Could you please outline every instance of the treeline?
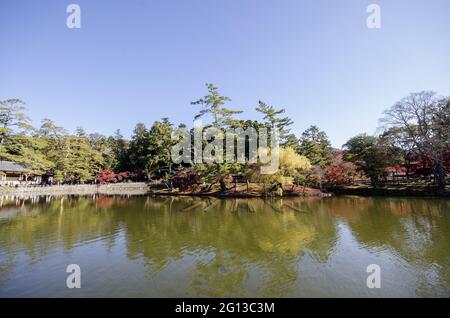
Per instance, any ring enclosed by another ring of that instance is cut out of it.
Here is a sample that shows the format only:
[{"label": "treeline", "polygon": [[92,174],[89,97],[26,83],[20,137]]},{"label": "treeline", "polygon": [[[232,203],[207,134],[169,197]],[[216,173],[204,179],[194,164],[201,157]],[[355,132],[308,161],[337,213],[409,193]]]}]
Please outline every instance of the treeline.
[{"label": "treeline", "polygon": [[30,119],[25,115],[25,103],[17,98],[0,101],[0,159],[24,164],[32,174],[39,175],[52,172],[55,182],[68,183],[84,183],[99,179],[103,182],[113,182],[126,179],[137,180],[161,179],[170,185],[174,180],[187,187],[198,182],[219,183],[223,190],[233,174],[239,174],[252,181],[276,184],[294,183],[321,187],[325,184],[337,186],[351,182],[355,177],[364,175],[376,184],[383,180],[392,167],[408,167],[412,161],[421,160],[427,164],[441,190],[445,188],[446,172],[448,168],[450,103],[448,98],[440,98],[430,92],[413,93],[384,112],[382,132],[379,136],[360,135],[350,139],[344,146],[344,151],[333,149],[327,135],[316,126],[311,126],[298,137],[288,129],[293,123],[292,119],[284,115],[286,110],[274,108],[259,100],[256,109],[261,115],[260,120],[242,120],[235,117],[243,111],[230,109],[227,105],[232,99],[220,94],[215,85],[207,84],[207,95],[190,104],[200,110],[194,119],[209,116],[212,120],[210,125],[220,129],[253,128],[277,129],[282,147],[279,172],[271,176],[258,175],[257,165],[224,163],[218,164],[173,164],[170,151],[174,142],[171,137],[174,125],[166,118],[156,121],[149,128],[142,123],[137,124],[130,139],[124,139],[119,130],[112,136],[104,136],[97,133],[88,134],[80,127],[73,134],[48,119],[44,119],[39,127],[32,127]]},{"label": "treeline", "polygon": [[438,97],[435,92],[424,91],[417,93],[413,93],[399,101],[385,111],[380,121],[381,125],[381,132],[379,136],[360,135],[352,138],[344,145],[345,154],[344,159],[356,164],[357,168],[370,178],[373,184],[379,183],[381,179],[385,178],[388,171],[393,172],[404,171],[406,178],[413,176],[423,176],[432,175],[439,191],[444,191],[446,187],[446,177],[450,170],[450,98]]}]

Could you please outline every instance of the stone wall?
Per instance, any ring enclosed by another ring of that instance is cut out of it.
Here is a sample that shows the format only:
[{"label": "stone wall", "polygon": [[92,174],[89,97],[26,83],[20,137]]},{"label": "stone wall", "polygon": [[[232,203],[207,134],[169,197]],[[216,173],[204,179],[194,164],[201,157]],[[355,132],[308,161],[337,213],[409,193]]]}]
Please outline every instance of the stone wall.
[{"label": "stone wall", "polygon": [[0,188],[0,195],[76,195],[88,195],[95,194],[118,195],[140,195],[149,193],[149,186],[145,183],[120,183],[118,184],[92,185],[68,185],[54,186],[36,187]]}]

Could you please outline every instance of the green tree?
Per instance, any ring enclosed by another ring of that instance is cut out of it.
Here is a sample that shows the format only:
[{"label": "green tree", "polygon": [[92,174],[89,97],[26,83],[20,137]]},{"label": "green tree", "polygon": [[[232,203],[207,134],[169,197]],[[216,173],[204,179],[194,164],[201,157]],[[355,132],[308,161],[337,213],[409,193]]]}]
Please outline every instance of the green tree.
[{"label": "green tree", "polygon": [[45,118],[41,121],[41,126],[37,132],[38,136],[42,138],[51,138],[55,139],[56,138],[60,138],[63,136],[67,135],[68,132],[62,127],[56,125],[51,119]]},{"label": "green tree", "polygon": [[318,166],[322,168],[327,166],[332,163],[333,157],[333,150],[330,142],[325,132],[321,131],[317,126],[312,126],[305,130],[302,134],[300,141],[299,153],[307,157],[311,162],[314,166]]},{"label": "green tree", "polygon": [[385,150],[379,145],[377,137],[369,136],[365,134],[362,134],[352,138],[343,146],[346,151],[345,160],[352,162],[370,178],[372,184],[376,185],[381,177],[386,175],[385,169],[388,165],[388,159]]},{"label": "green tree", "polygon": [[86,137],[72,136],[63,137],[63,143],[64,151],[57,158],[56,164],[58,169],[63,173],[65,181],[72,183],[84,183],[88,181],[94,180],[96,175],[104,168],[104,160],[102,155],[98,150],[93,149]]},{"label": "green tree", "polygon": [[130,142],[128,151],[129,155],[129,165],[131,170],[138,172],[146,172],[150,158],[150,134],[144,123],[138,123],[135,128]]},{"label": "green tree", "polygon": [[169,176],[173,173],[172,168],[173,164],[170,151],[174,143],[171,136],[173,130],[173,126],[167,118],[163,118],[162,121],[155,121],[152,126],[149,132],[149,152],[148,161],[146,169],[151,176],[164,177]]},{"label": "green tree", "polygon": [[263,101],[259,101],[256,111],[261,113],[265,116],[263,118],[265,121],[267,126],[272,129],[276,129],[278,134],[279,141],[282,146],[286,146],[287,139],[290,131],[291,130],[287,128],[293,124],[292,118],[287,117],[282,117],[278,116],[285,113],[285,109],[281,109],[277,110],[273,106],[269,106],[265,103]]},{"label": "green tree", "polygon": [[192,105],[199,105],[203,107],[200,111],[195,117],[195,119],[199,119],[205,115],[210,114],[213,119],[213,125],[217,128],[224,127],[230,125],[234,122],[233,115],[237,114],[242,113],[242,111],[229,109],[224,106],[226,102],[230,101],[232,100],[228,97],[220,95],[217,87],[212,84],[206,84],[208,90],[208,94],[202,98],[196,101],[191,102]]},{"label": "green tree", "polygon": [[0,156],[1,160],[7,160],[22,164],[25,166],[30,174],[41,175],[52,168],[53,168],[53,163],[47,159],[47,155],[45,151],[47,144],[44,139],[37,138],[24,133],[21,133],[9,136],[0,146]]},{"label": "green tree", "polygon": [[52,169],[55,175],[54,177],[56,181],[60,182],[64,181],[63,166],[63,161],[65,157],[66,147],[66,141],[68,133],[64,128],[56,125],[52,120],[46,118],[41,121],[41,127],[37,131],[36,137],[41,139],[45,141],[45,147],[44,152],[46,155],[46,159],[52,162]]},{"label": "green tree", "polygon": [[291,133],[286,136],[286,139],[283,145],[284,147],[288,147],[293,149],[296,152],[300,154],[301,154],[300,142],[296,135],[292,133]]},{"label": "green tree", "polygon": [[69,135],[65,129],[56,125],[49,119],[42,120],[40,129],[38,129],[34,139],[44,141],[45,145],[43,149],[45,154],[45,158],[52,163],[52,168],[54,172],[56,181],[75,183],[83,183],[94,180],[97,173],[107,166],[102,148],[103,138],[98,135],[93,134],[89,136],[80,128],[77,129],[76,135]]},{"label": "green tree", "polygon": [[114,150],[114,141],[107,137],[98,133],[92,133],[87,136],[89,143],[93,149],[101,154],[103,158],[104,164],[103,168],[109,170],[114,170],[117,166],[117,159]]},{"label": "green tree", "polygon": [[0,101],[0,144],[2,144],[8,136],[10,136],[14,128],[27,130],[31,130],[30,122],[29,118],[25,114],[25,104],[21,99],[14,98]]},{"label": "green tree", "polygon": [[108,138],[110,145],[111,145],[114,159],[113,170],[117,172],[122,172],[132,170],[130,169],[129,154],[129,141],[125,140],[119,129],[115,131],[114,135]]}]

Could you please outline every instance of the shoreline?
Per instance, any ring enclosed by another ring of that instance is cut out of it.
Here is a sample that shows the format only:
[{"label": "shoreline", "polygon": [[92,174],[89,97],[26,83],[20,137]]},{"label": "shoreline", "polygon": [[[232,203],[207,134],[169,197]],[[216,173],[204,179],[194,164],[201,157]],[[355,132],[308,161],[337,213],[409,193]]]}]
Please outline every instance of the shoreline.
[{"label": "shoreline", "polygon": [[[248,192],[242,189],[238,190],[230,189],[225,192],[221,192],[216,189],[209,191],[193,191],[189,192],[171,191],[164,189],[152,187],[146,183],[142,182],[136,182],[134,183],[100,184],[88,185],[62,185],[38,187],[8,188],[0,188],[0,196],[46,196],[50,195],[59,196],[66,196],[75,195],[79,196],[90,195],[113,195],[128,196],[137,195],[170,196],[206,197],[227,198],[258,198],[277,197],[279,196],[265,195],[254,188]],[[344,195],[352,195],[370,197],[423,197],[450,198],[450,192],[437,193],[430,188],[388,188],[354,187],[330,188],[325,192],[316,189],[308,188],[303,192],[303,187],[298,187],[293,191],[285,191],[281,197],[319,197],[321,198]]]},{"label": "shoreline", "polygon": [[139,195],[148,194],[149,188],[147,184],[143,182],[137,182],[135,183],[105,184],[65,185],[60,185],[36,187],[3,188],[0,188],[0,195],[3,196],[37,195],[53,195],[57,196],[72,195],[93,195],[97,194],[114,195]]},{"label": "shoreline", "polygon": [[[250,191],[230,189],[225,192],[221,192],[214,188],[209,191],[193,191],[189,192],[171,191],[167,189],[155,188],[144,182],[137,182],[133,183],[100,184],[86,185],[61,185],[37,187],[0,188],[0,196],[46,196],[50,195],[61,196],[80,195],[78,196],[102,194],[103,195],[142,195],[165,196],[189,196],[227,198],[256,198],[273,197],[270,195],[264,195],[257,186],[253,186]],[[293,190],[284,191],[283,197],[328,197],[332,195],[316,189],[308,188],[298,187]]]},{"label": "shoreline", "polygon": [[352,195],[368,197],[419,197],[442,198],[450,198],[450,193],[448,190],[443,193],[439,193],[435,190],[431,188],[384,188],[362,187],[357,188],[353,187],[345,187],[341,188],[330,188],[327,190],[337,196],[342,195]]}]

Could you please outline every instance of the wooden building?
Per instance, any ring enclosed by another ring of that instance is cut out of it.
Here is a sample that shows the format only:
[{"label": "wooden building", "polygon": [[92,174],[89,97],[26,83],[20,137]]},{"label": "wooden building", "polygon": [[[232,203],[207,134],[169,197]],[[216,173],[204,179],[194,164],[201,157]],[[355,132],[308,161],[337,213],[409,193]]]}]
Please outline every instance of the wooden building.
[{"label": "wooden building", "polygon": [[0,161],[0,186],[15,186],[36,184],[40,184],[42,180],[41,176],[37,176],[30,174],[26,166],[22,164],[17,163],[10,161]]}]

